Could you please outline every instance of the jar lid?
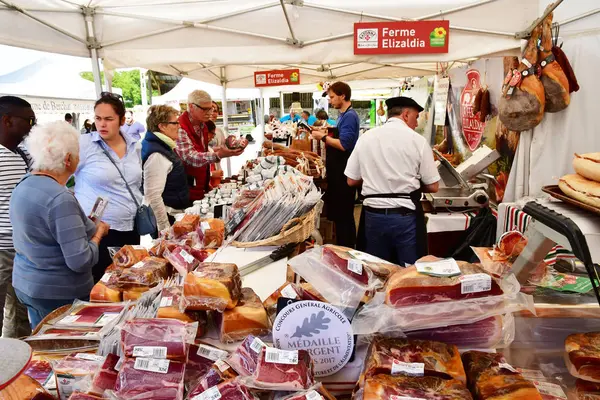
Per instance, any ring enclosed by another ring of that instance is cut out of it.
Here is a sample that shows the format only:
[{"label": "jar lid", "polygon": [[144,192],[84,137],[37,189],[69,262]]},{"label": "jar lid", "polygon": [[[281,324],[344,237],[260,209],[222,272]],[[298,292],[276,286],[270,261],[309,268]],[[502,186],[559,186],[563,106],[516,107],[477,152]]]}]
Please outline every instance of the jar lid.
[{"label": "jar lid", "polygon": [[1,390],[8,386],[24,372],[30,361],[32,356],[32,349],[28,344],[20,340],[4,338],[0,338],[0,354],[3,354],[0,358],[0,390]]}]

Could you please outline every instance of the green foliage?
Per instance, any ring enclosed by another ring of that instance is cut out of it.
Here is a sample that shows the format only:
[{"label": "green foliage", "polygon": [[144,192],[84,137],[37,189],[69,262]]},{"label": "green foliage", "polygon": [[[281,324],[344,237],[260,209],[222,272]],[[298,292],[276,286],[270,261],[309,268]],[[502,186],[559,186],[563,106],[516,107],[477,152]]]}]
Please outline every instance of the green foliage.
[{"label": "green foliage", "polygon": [[[125,106],[129,108],[138,105],[142,104],[141,98],[140,75],[140,70],[129,70],[127,71],[116,71],[114,74],[112,84],[113,87],[122,89],[122,94],[125,102]],[[81,72],[81,77],[92,82],[94,81],[93,74],[94,73],[86,71],[87,72]],[[103,72],[101,72],[101,79],[104,80]]]}]

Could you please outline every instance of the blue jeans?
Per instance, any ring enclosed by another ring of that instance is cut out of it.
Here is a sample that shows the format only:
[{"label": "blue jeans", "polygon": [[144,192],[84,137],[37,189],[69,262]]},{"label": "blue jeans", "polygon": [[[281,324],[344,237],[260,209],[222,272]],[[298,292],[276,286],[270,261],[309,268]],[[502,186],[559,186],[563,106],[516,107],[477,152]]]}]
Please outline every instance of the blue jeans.
[{"label": "blue jeans", "polygon": [[73,303],[74,299],[45,299],[33,298],[15,288],[15,292],[19,301],[27,307],[29,320],[32,330],[36,328],[39,323],[49,314],[53,311],[65,305]]},{"label": "blue jeans", "polygon": [[417,259],[416,214],[400,215],[402,214],[379,214],[365,211],[365,220],[366,252],[370,254],[402,266],[406,264],[413,264]]}]

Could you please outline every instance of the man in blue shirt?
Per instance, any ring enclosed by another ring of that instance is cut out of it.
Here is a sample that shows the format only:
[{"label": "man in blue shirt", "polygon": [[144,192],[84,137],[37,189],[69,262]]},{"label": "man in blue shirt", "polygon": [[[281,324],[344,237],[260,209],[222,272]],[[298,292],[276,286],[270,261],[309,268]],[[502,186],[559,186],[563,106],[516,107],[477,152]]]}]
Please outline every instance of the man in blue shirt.
[{"label": "man in blue shirt", "polygon": [[131,111],[127,111],[125,115],[125,124],[121,128],[121,132],[128,135],[134,139],[139,142],[142,140],[142,135],[146,133],[146,129],[143,124],[139,122],[134,120],[133,114]]},{"label": "man in blue shirt", "polygon": [[314,139],[321,140],[326,144],[326,158],[327,188],[325,199],[328,219],[335,223],[336,241],[338,245],[354,248],[356,243],[356,226],[354,216],[354,207],[356,196],[356,189],[349,186],[344,173],[349,158],[354,148],[359,136],[360,121],[357,112],[352,108],[351,97],[351,89],[349,85],[343,82],[336,82],[330,86],[328,93],[331,106],[341,111],[337,121],[337,128],[333,136],[329,136],[327,130],[313,130],[312,135]]},{"label": "man in blue shirt", "polygon": [[312,114],[308,111],[303,111],[302,114],[302,118],[309,126],[313,126],[317,119],[315,116],[311,115]]},{"label": "man in blue shirt", "polygon": [[293,110],[291,110],[290,114],[283,116],[280,120],[280,122],[288,122],[286,121],[296,122],[300,121],[301,117]]}]

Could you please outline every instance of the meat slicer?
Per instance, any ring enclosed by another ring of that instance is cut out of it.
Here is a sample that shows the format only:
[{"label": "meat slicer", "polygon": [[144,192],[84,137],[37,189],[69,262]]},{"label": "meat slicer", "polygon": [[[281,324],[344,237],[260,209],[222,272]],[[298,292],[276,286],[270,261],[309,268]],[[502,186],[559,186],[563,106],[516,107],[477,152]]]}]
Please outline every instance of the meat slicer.
[{"label": "meat slicer", "polygon": [[492,163],[497,160],[500,156],[498,152],[487,147],[483,147],[474,152],[473,155],[459,166],[455,169],[435,148],[433,151],[439,159],[438,164],[438,170],[443,183],[437,193],[430,193],[424,194],[424,199],[430,204],[433,209],[445,209],[456,210],[486,207],[489,203],[489,197],[486,191],[486,184],[472,184],[468,181],[475,177]]}]

